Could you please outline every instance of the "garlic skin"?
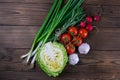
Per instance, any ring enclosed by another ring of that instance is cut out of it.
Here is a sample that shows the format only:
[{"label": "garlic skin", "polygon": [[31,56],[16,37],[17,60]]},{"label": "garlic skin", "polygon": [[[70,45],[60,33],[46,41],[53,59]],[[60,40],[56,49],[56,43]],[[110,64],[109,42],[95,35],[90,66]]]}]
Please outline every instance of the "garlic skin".
[{"label": "garlic skin", "polygon": [[69,56],[69,64],[72,65],[76,65],[79,61],[79,59],[78,54],[74,53],[70,55]]},{"label": "garlic skin", "polygon": [[82,43],[78,48],[79,53],[82,54],[88,54],[88,53],[90,50],[90,45],[87,43]]}]

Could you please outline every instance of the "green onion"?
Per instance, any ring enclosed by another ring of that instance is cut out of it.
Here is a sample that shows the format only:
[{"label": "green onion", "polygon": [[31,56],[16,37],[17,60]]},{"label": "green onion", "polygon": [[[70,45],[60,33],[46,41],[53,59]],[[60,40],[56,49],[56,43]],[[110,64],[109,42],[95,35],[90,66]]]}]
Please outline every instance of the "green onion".
[{"label": "green onion", "polygon": [[61,33],[63,33],[69,26],[77,24],[79,21],[83,20],[86,15],[85,14],[82,8],[80,8],[80,6],[83,2],[85,0],[68,0],[66,4],[61,8],[62,2],[65,0],[54,0],[54,2],[45,20],[43,24],[40,28],[33,42],[32,46],[30,50],[27,54],[21,56],[21,58],[27,58],[25,59],[26,61],[24,62],[28,63],[31,57],[33,56],[33,58],[31,62],[31,66],[34,66],[34,64],[36,56],[36,52],[38,49],[42,49],[42,48],[47,41],[52,40],[50,41],[56,40],[56,36],[55,32],[56,33],[55,31],[58,29],[62,29],[58,32]]},{"label": "green onion", "polygon": [[[57,14],[61,6],[62,3],[62,0],[55,0],[54,4],[53,5],[47,17],[46,18],[45,22],[43,24],[38,32],[34,40],[31,50],[30,49],[29,56],[27,57],[27,60],[26,63],[28,63],[29,60],[31,55],[31,54],[34,48],[35,48],[35,45],[37,44],[37,40],[40,36],[45,28],[46,26],[48,28],[47,24],[49,24],[50,23],[50,20],[52,20],[52,18]],[[49,20],[49,19],[51,19]]]}]

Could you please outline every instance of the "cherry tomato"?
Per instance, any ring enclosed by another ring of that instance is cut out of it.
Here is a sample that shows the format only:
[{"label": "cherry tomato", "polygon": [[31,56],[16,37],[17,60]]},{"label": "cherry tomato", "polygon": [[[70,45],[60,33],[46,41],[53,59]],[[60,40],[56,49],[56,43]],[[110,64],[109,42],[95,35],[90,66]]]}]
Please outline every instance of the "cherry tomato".
[{"label": "cherry tomato", "polygon": [[65,46],[66,48],[67,53],[69,54],[73,54],[75,51],[75,46],[72,44],[70,43]]},{"label": "cherry tomato", "polygon": [[73,36],[77,35],[78,32],[77,27],[73,26],[68,28],[68,33],[72,35]]},{"label": "cherry tomato", "polygon": [[82,38],[78,36],[75,36],[72,41],[72,44],[76,46],[80,46],[82,43]]},{"label": "cherry tomato", "polygon": [[82,38],[86,38],[88,34],[88,31],[84,28],[80,28],[78,32],[78,35],[79,33]]},{"label": "cherry tomato", "polygon": [[67,33],[63,33],[65,34],[62,34],[61,39],[62,43],[66,44],[70,42],[71,40],[71,35]]}]

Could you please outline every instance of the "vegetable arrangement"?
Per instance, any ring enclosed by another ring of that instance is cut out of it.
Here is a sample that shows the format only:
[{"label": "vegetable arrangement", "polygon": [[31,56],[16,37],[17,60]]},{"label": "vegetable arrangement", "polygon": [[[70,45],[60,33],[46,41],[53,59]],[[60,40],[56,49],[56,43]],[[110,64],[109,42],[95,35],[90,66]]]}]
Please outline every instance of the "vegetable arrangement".
[{"label": "vegetable arrangement", "polygon": [[90,48],[89,44],[85,43],[83,43],[83,39],[84,39],[88,36],[89,32],[93,30],[93,27],[91,23],[94,21],[96,22],[99,21],[99,16],[93,16],[95,17],[87,16],[86,18],[86,15],[81,5],[82,4],[84,0],[68,0],[64,6],[62,6],[62,4],[64,0],[54,0],[54,2],[43,24],[40,28],[33,42],[32,46],[30,50],[27,54],[21,56],[21,57],[27,65],[28,64],[30,63],[30,68],[34,67],[34,65],[35,61],[36,61],[43,71],[49,75],[50,76],[56,77],[57,76],[62,72],[68,61],[69,58],[69,63],[73,65],[77,64],[79,61],[79,59],[78,54],[74,53],[77,52],[76,48],[78,48],[79,53],[83,54],[87,54],[89,52]]}]

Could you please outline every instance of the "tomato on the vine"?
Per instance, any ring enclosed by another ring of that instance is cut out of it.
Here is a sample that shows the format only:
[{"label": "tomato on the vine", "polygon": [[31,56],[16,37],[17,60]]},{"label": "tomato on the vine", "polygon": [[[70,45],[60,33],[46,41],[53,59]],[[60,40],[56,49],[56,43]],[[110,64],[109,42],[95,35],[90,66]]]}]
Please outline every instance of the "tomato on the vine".
[{"label": "tomato on the vine", "polygon": [[88,34],[88,31],[84,28],[80,28],[78,31],[78,35],[79,33],[82,38],[86,38]]},{"label": "tomato on the vine", "polygon": [[82,38],[78,36],[75,36],[72,41],[72,44],[76,46],[80,46],[82,43]]},{"label": "tomato on the vine", "polygon": [[65,33],[61,35],[61,39],[62,43],[66,44],[70,42],[72,38],[70,34],[66,33]]},{"label": "tomato on the vine", "polygon": [[77,35],[78,31],[77,27],[73,26],[72,26],[68,28],[68,33],[72,35],[73,36]]},{"label": "tomato on the vine", "polygon": [[70,43],[65,46],[65,47],[68,54],[73,54],[75,51],[75,46],[72,44]]}]

